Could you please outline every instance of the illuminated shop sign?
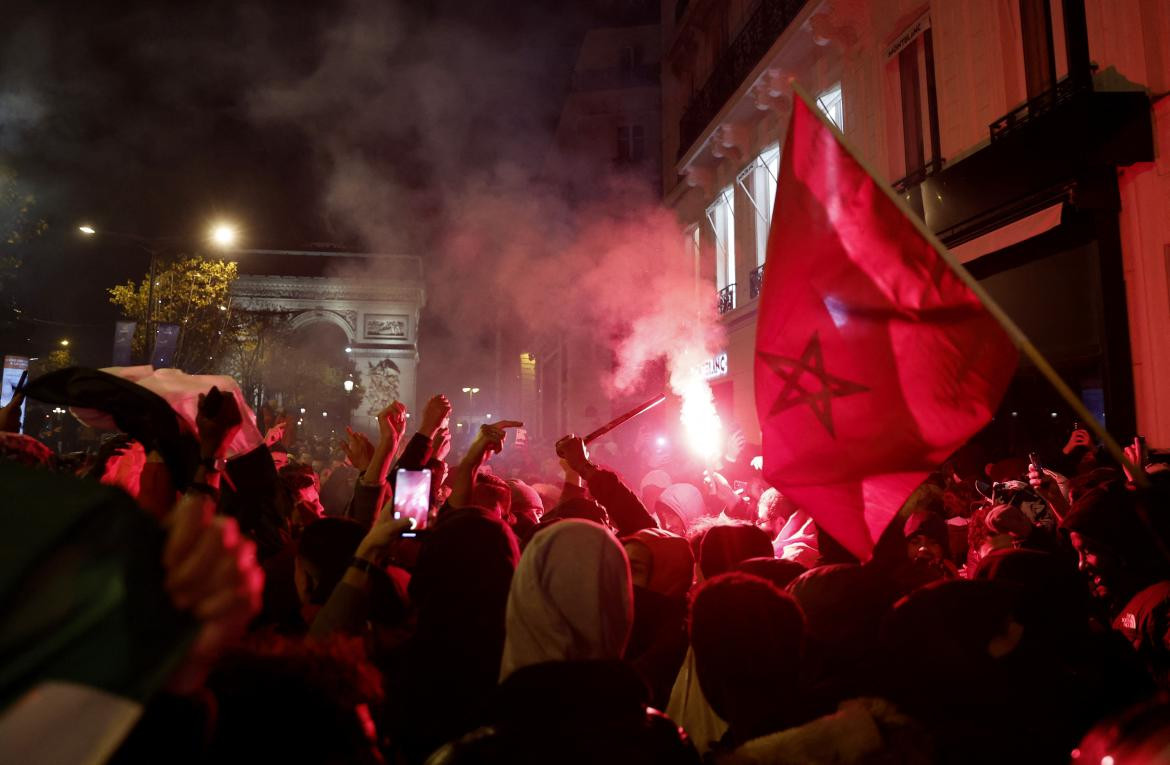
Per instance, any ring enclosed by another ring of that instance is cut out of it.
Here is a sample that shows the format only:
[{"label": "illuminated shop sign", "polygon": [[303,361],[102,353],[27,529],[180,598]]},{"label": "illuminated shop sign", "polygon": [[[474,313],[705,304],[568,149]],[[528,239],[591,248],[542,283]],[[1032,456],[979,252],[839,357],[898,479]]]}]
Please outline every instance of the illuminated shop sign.
[{"label": "illuminated shop sign", "polygon": [[704,361],[700,366],[700,371],[704,380],[710,380],[720,378],[726,376],[728,372],[728,356],[726,352],[720,352],[720,353]]}]

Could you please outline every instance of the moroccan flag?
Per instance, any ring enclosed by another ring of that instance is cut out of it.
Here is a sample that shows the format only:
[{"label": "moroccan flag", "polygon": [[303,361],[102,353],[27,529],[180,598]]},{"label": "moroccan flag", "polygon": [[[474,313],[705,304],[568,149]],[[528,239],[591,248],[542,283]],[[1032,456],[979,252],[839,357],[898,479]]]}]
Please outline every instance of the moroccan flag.
[{"label": "moroccan flag", "polygon": [[875,542],[913,490],[956,449],[988,423],[1014,374],[1018,354],[1012,340],[976,295],[887,190],[859,162],[839,140],[836,133],[801,95],[795,101],[783,152],[758,318],[755,372],[756,401],[762,429],[765,478],[812,516],[816,523],[862,560],[869,558]]}]

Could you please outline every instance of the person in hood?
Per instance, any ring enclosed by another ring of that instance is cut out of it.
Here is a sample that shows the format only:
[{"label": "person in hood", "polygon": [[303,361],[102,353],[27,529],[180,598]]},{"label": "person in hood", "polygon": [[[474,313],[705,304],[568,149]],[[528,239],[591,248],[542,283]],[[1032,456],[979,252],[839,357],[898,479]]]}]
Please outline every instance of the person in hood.
[{"label": "person in hood", "polygon": [[673,684],[686,653],[687,645],[685,622],[687,605],[686,598],[694,577],[694,561],[689,541],[660,529],[644,529],[623,540],[630,563],[634,595],[634,623],[626,656],[651,688],[652,700],[658,708],[665,708]]},{"label": "person in hood", "polygon": [[412,637],[391,656],[386,673],[394,691],[390,696],[388,719],[394,741],[409,762],[420,762],[438,747],[487,721],[504,645],[506,604],[519,554],[513,531],[490,509],[471,507],[450,510],[442,514],[424,539],[410,580],[409,594],[416,611],[417,626]]},{"label": "person in hood", "polygon": [[765,580],[748,574],[736,572],[717,576],[704,582],[696,591],[690,610],[690,638],[700,685],[713,710],[728,723],[728,729],[715,750],[732,750],[753,739],[806,722],[813,716],[807,714],[799,682],[804,626],[803,614],[794,599]]},{"label": "person in hood", "polygon": [[659,521],[659,526],[679,536],[686,536],[691,524],[704,515],[705,507],[703,496],[699,489],[689,483],[677,483],[669,486],[662,491],[653,507]]},{"label": "person in hood", "polygon": [[773,553],[772,543],[766,532],[756,526],[749,524],[723,524],[712,527],[704,536],[701,544],[699,562],[702,575],[707,579],[733,570],[738,563],[749,559],[763,557],[771,557]]},{"label": "person in hood", "polygon": [[518,479],[509,479],[507,482],[511,491],[511,506],[512,528],[517,538],[522,539],[529,535],[536,526],[544,512],[544,505],[541,497],[534,487]]},{"label": "person in hood", "polygon": [[505,638],[499,675],[502,682],[520,668],[540,663],[576,660],[621,659],[625,650],[633,620],[633,599],[628,559],[621,545],[609,530],[599,524],[577,519],[564,519],[537,532],[525,549],[515,573],[507,601]]},{"label": "person in hood", "polygon": [[663,491],[671,485],[670,475],[663,470],[656,469],[649,472],[642,478],[639,489],[643,503],[648,508],[654,508]]}]

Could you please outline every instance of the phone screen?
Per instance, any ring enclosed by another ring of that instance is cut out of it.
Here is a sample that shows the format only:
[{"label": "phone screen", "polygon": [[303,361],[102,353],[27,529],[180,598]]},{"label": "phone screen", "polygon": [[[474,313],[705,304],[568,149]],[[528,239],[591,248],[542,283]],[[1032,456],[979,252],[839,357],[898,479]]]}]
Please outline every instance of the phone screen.
[{"label": "phone screen", "polygon": [[416,471],[401,469],[397,470],[394,494],[394,512],[396,518],[407,518],[411,520],[413,530],[426,528],[430,507],[431,483],[431,470],[425,469]]}]

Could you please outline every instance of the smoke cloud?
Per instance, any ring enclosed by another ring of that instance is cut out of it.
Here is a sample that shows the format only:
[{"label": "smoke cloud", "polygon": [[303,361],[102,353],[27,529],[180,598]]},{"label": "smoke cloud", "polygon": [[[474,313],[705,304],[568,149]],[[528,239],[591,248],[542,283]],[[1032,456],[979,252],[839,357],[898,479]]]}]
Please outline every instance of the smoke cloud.
[{"label": "smoke cloud", "polygon": [[[425,18],[372,0],[353,0],[323,37],[320,60],[309,74],[254,86],[251,112],[258,122],[296,123],[312,135],[328,171],[322,199],[331,220],[360,237],[365,248],[380,251],[424,253],[432,340],[424,339],[423,366],[433,384],[481,378],[487,370],[494,326],[514,338],[566,337],[570,343],[601,342],[612,350],[617,365],[599,364],[606,392],[615,397],[638,388],[647,370],[666,357],[675,392],[691,387],[697,366],[716,344],[718,331],[709,294],[697,290],[679,224],[643,179],[587,164],[598,159],[559,154],[549,163],[551,115],[533,93],[564,93],[568,84],[570,56],[559,68],[546,66],[556,23],[549,17],[527,19],[532,34],[508,35],[444,18]],[[543,36],[545,48],[530,42]]]},{"label": "smoke cloud", "polygon": [[[596,369],[609,396],[631,391],[665,355],[677,390],[717,340],[709,291],[694,289],[693,264],[674,215],[662,208],[655,185],[588,158],[552,153],[552,132],[571,79],[573,59],[594,8],[605,2],[563,4],[529,0],[431,0],[427,2],[344,0],[329,3],[169,2],[164,13],[146,0],[119,10],[53,0],[12,21],[0,67],[0,151],[24,152],[26,178],[40,185],[39,198],[60,178],[85,178],[74,195],[105,202],[103,221],[112,229],[171,234],[209,208],[240,212],[250,245],[310,248],[326,240],[348,249],[422,255],[429,297],[421,335],[422,394],[485,379],[500,345],[513,348],[528,338],[563,336],[569,344],[595,342],[611,351],[617,367],[603,358]],[[313,239],[284,240],[282,232],[307,230]]]}]

